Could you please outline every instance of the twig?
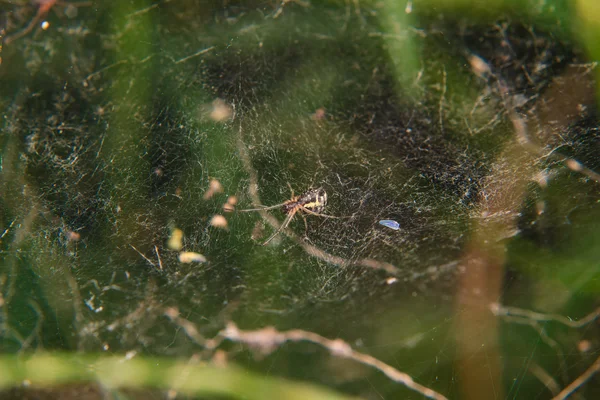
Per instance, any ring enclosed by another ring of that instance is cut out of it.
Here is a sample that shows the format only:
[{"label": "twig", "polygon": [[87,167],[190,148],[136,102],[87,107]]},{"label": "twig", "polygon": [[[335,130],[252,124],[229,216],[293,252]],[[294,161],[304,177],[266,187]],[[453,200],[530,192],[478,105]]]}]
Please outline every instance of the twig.
[{"label": "twig", "polygon": [[35,15],[24,29],[8,36],[5,38],[4,43],[8,45],[10,43],[26,35],[31,32],[37,23],[56,5],[67,5],[73,7],[84,7],[91,6],[93,3],[90,1],[78,2],[63,2],[56,0],[38,0],[34,2],[39,4],[39,5]]},{"label": "twig", "polygon": [[555,397],[558,394],[560,390],[559,386],[555,379],[545,370],[538,364],[532,361],[528,368],[529,372],[533,375],[548,388]]},{"label": "twig", "polygon": [[91,73],[85,78],[84,77],[84,82],[88,82],[91,78],[96,76],[107,70],[123,64],[126,64],[130,62],[129,60],[120,60],[116,62],[107,66],[101,68]]},{"label": "twig", "polygon": [[141,252],[135,247],[134,246],[130,244],[130,247],[133,249],[142,257],[150,264],[155,267],[156,267],[156,264],[148,258]]},{"label": "twig", "polygon": [[273,17],[273,19],[275,19],[279,17],[282,13],[283,12],[283,8],[289,3],[295,3],[300,5],[301,6],[306,8],[310,5],[309,3],[298,0],[282,0],[281,4],[278,8]]},{"label": "twig", "polygon": [[175,308],[167,308],[164,313],[171,321],[183,329],[187,336],[191,338],[194,342],[200,345],[204,345],[206,343],[206,339],[199,333],[195,325],[191,322],[179,316],[179,311]]},{"label": "twig", "polygon": [[570,395],[600,370],[600,357],[598,357],[594,363],[581,375],[576,379],[556,396],[551,400],[563,400],[570,396]]},{"label": "twig", "polygon": [[[557,342],[549,336],[543,326],[538,321],[522,317],[510,316],[506,316],[505,320],[509,322],[528,325],[532,327],[538,334],[543,343],[554,350],[559,360],[560,368],[559,368],[564,382],[568,381],[566,360],[562,350]],[[540,379],[541,375],[536,371],[530,369],[531,372],[547,386],[547,380]],[[554,395],[559,391],[555,390]]]},{"label": "twig", "polygon": [[214,49],[216,47],[212,46],[211,47],[201,50],[195,53],[188,56],[182,58],[173,62],[176,64],[179,64],[184,62],[190,59],[206,53]]},{"label": "twig", "polygon": [[443,71],[443,77],[442,86],[443,84],[442,93],[439,102],[439,123],[442,134],[444,134],[443,115],[443,110],[446,92],[447,90],[447,74],[444,66]]},{"label": "twig", "polygon": [[578,161],[574,159],[565,157],[562,161],[569,169],[575,172],[578,172],[599,183],[600,183],[600,174],[599,174],[588,168]]},{"label": "twig", "polygon": [[[538,332],[543,342],[555,350],[560,359],[561,371],[566,381],[566,363],[563,355],[557,343],[546,334],[544,330],[540,325],[540,322],[556,322],[572,328],[581,328],[594,321],[600,316],[600,307],[579,320],[575,321],[567,317],[556,314],[546,314],[518,308],[503,306],[497,303],[490,304],[490,309],[494,315],[502,317],[508,321],[530,325]],[[554,398],[565,398],[560,396],[565,393],[566,389]],[[536,377],[541,380],[536,371],[532,371]],[[548,381],[545,379],[541,381],[547,386]],[[576,385],[571,391],[576,390]]]},{"label": "twig", "polygon": [[351,359],[361,364],[373,367],[383,373],[389,378],[395,382],[400,383],[426,397],[437,400],[448,400],[445,396],[427,387],[415,382],[411,376],[394,368],[387,364],[367,354],[361,353],[352,349],[350,345],[341,339],[330,340],[313,332],[300,330],[279,331],[273,327],[268,327],[257,330],[246,331],[238,329],[235,323],[230,322],[225,329],[219,332],[219,336],[235,342],[243,343],[268,353],[286,342],[296,342],[307,341],[321,346],[325,348],[334,356],[342,357]]},{"label": "twig", "polygon": [[17,219],[13,220],[0,236],[0,244],[4,237],[10,230],[13,226],[16,220]]},{"label": "twig", "polygon": [[13,41],[18,39],[26,35],[33,30],[35,26],[41,19],[55,4],[58,0],[45,0],[39,2],[39,6],[34,17],[30,21],[26,27],[20,31],[10,35],[5,38],[4,43],[8,45]]},{"label": "twig", "polygon": [[586,325],[600,317],[600,306],[594,311],[577,321],[571,319],[557,314],[545,314],[519,308],[504,306],[498,303],[490,303],[490,309],[494,315],[498,316],[509,317],[513,316],[534,320],[539,322],[554,321],[573,328],[579,328]]},{"label": "twig", "polygon": [[162,260],[161,259],[158,247],[155,245],[154,244],[155,253],[156,253],[159,264],[160,271],[161,270],[163,270]]},{"label": "twig", "polygon": [[126,16],[128,18],[135,17],[146,13],[160,6],[160,3],[156,3],[149,6],[136,11],[131,13]]},{"label": "twig", "polygon": [[36,314],[36,320],[35,325],[28,337],[20,343],[21,347],[21,350],[25,350],[29,347],[33,340],[37,338],[37,340],[41,341],[41,337],[40,334],[42,330],[42,326],[44,319],[44,315],[40,306],[33,299],[29,299],[28,303],[31,309],[33,309]]}]

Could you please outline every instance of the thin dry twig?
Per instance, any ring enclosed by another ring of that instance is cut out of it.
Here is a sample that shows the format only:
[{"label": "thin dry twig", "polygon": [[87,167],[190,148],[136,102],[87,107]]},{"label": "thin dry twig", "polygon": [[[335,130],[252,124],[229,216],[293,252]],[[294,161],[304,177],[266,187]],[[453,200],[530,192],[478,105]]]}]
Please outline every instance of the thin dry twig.
[{"label": "thin dry twig", "polygon": [[[555,350],[560,357],[561,365],[561,369],[564,375],[566,370],[566,366],[563,355],[555,341],[549,338],[540,324],[542,322],[555,322],[573,328],[582,328],[600,317],[600,307],[588,314],[584,317],[576,321],[558,314],[545,314],[515,307],[511,307],[503,306],[498,303],[494,303],[490,305],[490,309],[494,315],[502,317],[511,322],[527,324],[533,327],[540,335],[543,341]],[[567,397],[600,369],[600,357],[589,369],[566,388],[557,395],[554,399],[563,399]],[[556,386],[554,385],[548,385],[548,378],[541,379],[540,374],[535,371],[530,371],[549,388]],[[553,390],[554,395],[559,390]]]},{"label": "thin dry twig", "polygon": [[154,249],[158,259],[159,265],[160,270],[163,270],[162,260],[161,259],[158,247],[155,245],[154,244]]},{"label": "thin dry twig", "polygon": [[282,0],[281,4],[278,8],[273,16],[273,20],[279,17],[282,13],[285,6],[289,3],[294,3],[306,8],[310,6],[311,5],[307,2],[302,1],[298,0]]},{"label": "thin dry twig", "polygon": [[556,314],[546,314],[532,311],[515,307],[504,306],[498,303],[490,303],[490,309],[494,315],[505,317],[519,317],[532,320],[539,322],[543,322],[554,321],[573,328],[580,328],[592,322],[600,317],[600,307],[584,317],[578,320],[572,320],[571,318]]},{"label": "thin dry twig", "polygon": [[155,263],[147,257],[140,251],[137,248],[130,244],[130,247],[133,249],[143,258],[151,265],[154,267],[157,267]]},{"label": "thin dry twig", "polygon": [[75,2],[64,2],[56,0],[37,0],[34,2],[38,4],[38,6],[36,13],[25,27],[19,31],[9,35],[4,39],[4,43],[8,45],[12,42],[28,34],[35,28],[36,24],[42,20],[55,5],[60,5],[74,7],[87,7],[93,4],[91,1]]},{"label": "thin dry twig", "polygon": [[39,6],[37,11],[34,17],[30,21],[25,28],[17,32],[6,37],[4,41],[7,45],[13,41],[18,39],[26,35],[33,30],[35,26],[49,11],[57,2],[57,0],[43,0],[39,2]]},{"label": "thin dry twig", "polygon": [[267,327],[260,329],[247,331],[239,329],[235,323],[230,322],[225,329],[220,332],[218,336],[231,341],[242,343],[265,352],[269,353],[286,342],[299,342],[304,341],[319,345],[326,349],[334,356],[352,359],[361,364],[373,367],[383,373],[389,378],[395,382],[402,384],[426,397],[437,400],[448,400],[443,395],[414,381],[412,377],[369,355],[355,351],[350,345],[341,339],[329,339],[310,331],[299,330],[279,331],[273,327]]},{"label": "thin dry twig", "polygon": [[176,64],[179,64],[188,61],[188,60],[193,58],[204,54],[214,49],[215,47],[216,46],[212,46],[198,51],[192,54],[179,59],[173,62]]},{"label": "thin dry twig", "polygon": [[188,337],[189,337],[196,343],[200,345],[204,345],[206,343],[206,339],[201,335],[196,327],[193,323],[182,317],[180,315],[178,310],[174,308],[167,308],[163,314],[168,318],[175,324],[182,328]]},{"label": "thin dry twig", "polygon": [[444,115],[443,111],[445,99],[445,97],[447,90],[447,74],[444,66],[443,70],[442,91],[442,93],[439,102],[439,124],[442,134],[446,133],[445,132],[444,130],[443,119]]},{"label": "thin dry twig", "polygon": [[598,357],[594,363],[581,375],[577,378],[556,396],[551,400],[563,400],[570,396],[571,394],[590,379],[594,375],[600,371],[600,357]]},{"label": "thin dry twig", "polygon": [[533,362],[528,366],[528,371],[547,387],[549,391],[555,396],[559,393],[560,389],[559,385],[553,377],[544,369],[538,364]]},{"label": "thin dry twig", "polygon": [[599,174],[583,165],[582,163],[574,159],[566,157],[563,157],[562,162],[571,170],[582,174],[590,179],[594,180],[596,182],[600,183],[600,174]]},{"label": "thin dry twig", "polygon": [[[562,376],[564,382],[568,381],[566,360],[562,350],[558,342],[550,337],[546,331],[543,325],[538,322],[538,321],[522,317],[510,316],[505,316],[505,321],[513,323],[528,325],[537,332],[542,342],[555,351],[559,361],[560,366],[559,370]],[[530,369],[530,372],[539,379],[545,386],[549,387],[547,383],[547,379],[542,377],[542,374],[535,370]],[[555,393],[559,393],[557,389]]]},{"label": "thin dry twig", "polygon": [[198,344],[213,352],[226,340],[245,344],[251,348],[265,354],[271,353],[286,342],[310,342],[321,346],[328,350],[333,356],[351,359],[361,364],[373,367],[386,375],[390,379],[407,387],[429,398],[436,400],[448,400],[445,396],[433,390],[414,381],[410,375],[400,371],[372,356],[353,350],[349,344],[341,339],[332,340],[310,331],[296,329],[282,332],[271,326],[256,330],[240,330],[234,322],[230,322],[213,339],[205,339],[192,322],[180,316],[179,311],[174,308],[166,308],[163,314],[175,324],[182,328],[188,337]]}]

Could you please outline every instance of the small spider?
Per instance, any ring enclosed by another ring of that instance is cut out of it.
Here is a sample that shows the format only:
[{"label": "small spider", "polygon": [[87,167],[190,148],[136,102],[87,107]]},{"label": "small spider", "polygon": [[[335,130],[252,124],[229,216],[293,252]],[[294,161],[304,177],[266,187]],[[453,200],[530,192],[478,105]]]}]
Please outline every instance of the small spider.
[{"label": "small spider", "polygon": [[310,189],[299,196],[295,196],[283,203],[271,206],[250,209],[240,210],[241,212],[258,211],[273,209],[281,207],[282,211],[287,215],[281,226],[261,245],[266,245],[284,229],[288,226],[294,216],[298,211],[302,211],[308,214],[320,216],[328,218],[337,218],[335,217],[321,214],[327,203],[327,194],[325,190],[321,188],[316,189]]}]

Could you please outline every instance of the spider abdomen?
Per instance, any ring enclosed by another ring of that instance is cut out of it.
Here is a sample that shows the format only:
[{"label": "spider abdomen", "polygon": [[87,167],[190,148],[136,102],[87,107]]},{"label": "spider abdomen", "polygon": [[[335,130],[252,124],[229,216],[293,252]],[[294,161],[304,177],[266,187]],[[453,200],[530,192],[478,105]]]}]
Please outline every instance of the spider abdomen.
[{"label": "spider abdomen", "polygon": [[288,214],[294,211],[297,211],[298,208],[305,208],[315,213],[321,213],[324,209],[327,203],[327,194],[325,190],[321,188],[316,189],[312,189],[305,192],[301,195],[291,200],[282,206],[282,209],[285,214]]}]

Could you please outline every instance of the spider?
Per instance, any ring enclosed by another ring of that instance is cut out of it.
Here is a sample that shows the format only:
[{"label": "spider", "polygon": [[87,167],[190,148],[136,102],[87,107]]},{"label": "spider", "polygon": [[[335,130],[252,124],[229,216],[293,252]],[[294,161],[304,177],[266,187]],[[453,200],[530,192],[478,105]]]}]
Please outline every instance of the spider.
[{"label": "spider", "polygon": [[288,226],[294,216],[298,211],[302,211],[308,214],[320,216],[328,218],[338,218],[332,216],[321,214],[327,203],[327,192],[322,188],[315,189],[311,189],[298,196],[294,196],[289,200],[288,200],[283,203],[271,206],[240,210],[241,212],[258,211],[273,209],[281,207],[282,211],[287,215],[281,226],[261,245],[265,246],[273,239],[284,229]]}]

